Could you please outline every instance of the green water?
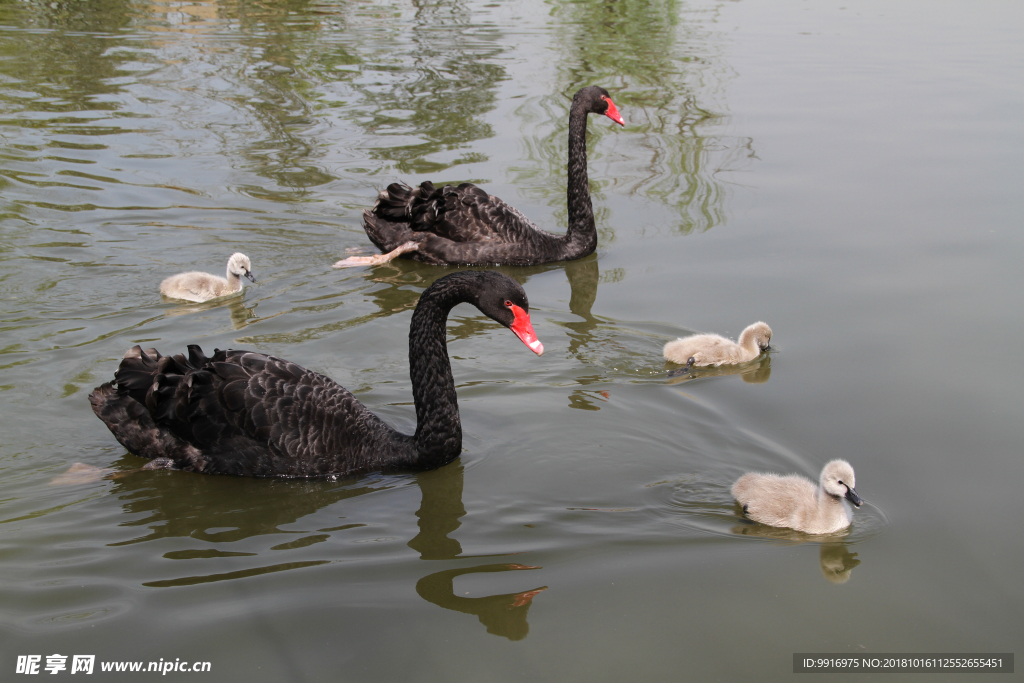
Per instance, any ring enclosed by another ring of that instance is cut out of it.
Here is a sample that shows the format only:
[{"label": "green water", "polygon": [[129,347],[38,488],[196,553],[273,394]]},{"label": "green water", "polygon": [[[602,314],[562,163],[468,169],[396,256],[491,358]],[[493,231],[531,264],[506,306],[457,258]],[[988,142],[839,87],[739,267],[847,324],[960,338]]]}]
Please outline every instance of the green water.
[{"label": "green water", "polygon": [[[100,672],[100,661],[210,661],[211,673],[169,673],[166,680],[269,681],[557,681],[790,680],[794,652],[1014,652],[1024,623],[1020,484],[1024,479],[1023,393],[1018,379],[1024,206],[1018,158],[1024,146],[1024,5],[1012,2],[538,2],[38,2],[0,2],[0,676],[14,678],[18,655],[95,655],[98,681],[153,677]],[[566,113],[572,92],[589,83],[607,87],[626,120],[625,128],[591,117],[589,173],[600,238],[597,254],[573,263],[503,270],[523,283],[545,354],[537,358],[508,332],[465,305],[454,310],[448,336],[465,435],[463,457],[437,472],[309,482],[256,481],[173,472],[142,472],[91,412],[87,398],[129,346],[250,348],[288,358],[338,380],[392,425],[413,431],[406,332],[422,289],[450,270],[403,260],[376,268],[331,270],[347,249],[370,248],[359,218],[380,188],[393,181],[477,182],[553,232],[565,230]],[[852,462],[864,504],[848,535],[823,541],[744,523],[728,495],[731,482],[748,469],[815,474],[836,456]],[[659,351],[667,340],[700,330],[734,336],[757,319],[772,325],[774,352],[741,371],[671,377]],[[191,268],[220,273],[234,250],[249,254],[257,282],[235,299],[192,306],[160,298],[159,280]],[[118,472],[110,479],[54,484],[75,462]]]}]

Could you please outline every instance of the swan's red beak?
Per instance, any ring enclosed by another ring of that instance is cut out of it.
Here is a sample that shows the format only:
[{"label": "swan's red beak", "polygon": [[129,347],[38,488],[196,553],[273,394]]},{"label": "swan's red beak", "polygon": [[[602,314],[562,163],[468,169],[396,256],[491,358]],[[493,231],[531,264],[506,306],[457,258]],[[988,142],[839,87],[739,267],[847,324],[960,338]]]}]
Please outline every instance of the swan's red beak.
[{"label": "swan's red beak", "polygon": [[532,326],[529,315],[524,309],[514,304],[508,305],[514,316],[514,321],[510,328],[519,339],[529,347],[532,351],[538,355],[542,355],[544,350],[543,344],[539,340],[536,335]]},{"label": "swan's red beak", "polygon": [[620,125],[624,126],[624,121],[617,107],[609,97],[601,97],[607,102],[608,106],[607,110],[604,114]]}]

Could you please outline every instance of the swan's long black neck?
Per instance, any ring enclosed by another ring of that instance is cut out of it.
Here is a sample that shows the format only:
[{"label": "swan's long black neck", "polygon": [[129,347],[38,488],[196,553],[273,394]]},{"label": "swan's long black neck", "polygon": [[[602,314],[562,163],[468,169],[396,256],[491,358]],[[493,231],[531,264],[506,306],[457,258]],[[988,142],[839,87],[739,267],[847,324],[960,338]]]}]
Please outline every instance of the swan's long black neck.
[{"label": "swan's long black neck", "polygon": [[417,427],[413,439],[416,450],[415,468],[432,469],[448,463],[460,455],[462,444],[462,433],[455,386],[446,345],[446,323],[449,312],[456,304],[473,300],[474,296],[466,282],[449,280],[446,287],[428,289],[421,298],[412,318],[409,339],[411,381],[417,416]]},{"label": "swan's long black neck", "polygon": [[567,194],[568,226],[565,238],[566,250],[566,258],[573,259],[588,255],[595,250],[597,243],[597,234],[590,194],[587,167],[587,148],[586,137],[588,113],[587,105],[577,92],[570,109],[568,140],[568,177]]}]

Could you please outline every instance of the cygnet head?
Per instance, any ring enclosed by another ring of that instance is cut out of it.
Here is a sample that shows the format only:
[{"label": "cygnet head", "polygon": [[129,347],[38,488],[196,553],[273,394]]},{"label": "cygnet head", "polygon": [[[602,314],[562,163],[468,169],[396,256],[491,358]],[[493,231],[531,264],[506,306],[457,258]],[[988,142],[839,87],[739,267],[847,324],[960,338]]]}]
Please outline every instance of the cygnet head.
[{"label": "cygnet head", "polygon": [[252,282],[256,282],[251,272],[251,266],[249,258],[245,255],[241,253],[234,253],[229,259],[227,267],[229,273],[236,276],[244,276]]},{"label": "cygnet head", "polygon": [[752,344],[756,344],[757,348],[762,352],[770,349],[769,345],[772,334],[771,328],[765,322],[758,322],[749,326],[743,330],[738,341],[739,345],[749,349]]},{"label": "cygnet head", "polygon": [[820,482],[822,489],[830,495],[840,498],[845,498],[858,508],[862,505],[862,500],[855,490],[855,475],[852,467],[846,460],[836,459],[826,464],[821,473]]}]

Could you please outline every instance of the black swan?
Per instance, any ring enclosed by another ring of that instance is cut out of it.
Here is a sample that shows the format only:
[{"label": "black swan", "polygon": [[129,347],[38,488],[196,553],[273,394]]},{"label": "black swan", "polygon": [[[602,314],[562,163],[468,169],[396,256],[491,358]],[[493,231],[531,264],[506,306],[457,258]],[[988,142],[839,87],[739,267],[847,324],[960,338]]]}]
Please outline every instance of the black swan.
[{"label": "black swan", "polygon": [[374,208],[363,212],[364,228],[371,241],[385,253],[373,256],[350,257],[334,264],[337,268],[364,265],[379,265],[402,255],[435,265],[528,265],[582,258],[596,250],[597,236],[587,176],[586,128],[588,113],[604,114],[622,126],[624,121],[607,91],[597,85],[578,90],[572,101],[569,118],[567,203],[568,207],[568,228],[564,235],[553,234],[540,229],[516,209],[472,184],[448,185],[437,189],[428,180],[415,189],[400,183],[391,184],[380,194]]},{"label": "black swan", "polygon": [[94,412],[128,451],[151,460],[148,469],[172,468],[212,474],[267,477],[316,477],[387,470],[430,469],[446,465],[461,454],[462,434],[455,387],[446,346],[446,321],[451,308],[466,301],[515,333],[536,355],[544,352],[531,324],[527,297],[521,286],[508,276],[495,272],[461,271],[440,279],[424,291],[412,316],[409,338],[411,380],[417,416],[417,431],[411,436],[397,432],[368,410],[350,392],[332,380],[286,360],[248,351],[218,350],[208,359],[197,345],[188,346],[188,355],[162,356],[154,349],[144,351],[137,345],[126,353],[112,381],[97,387],[89,397]]}]

